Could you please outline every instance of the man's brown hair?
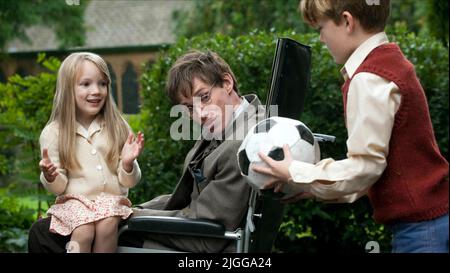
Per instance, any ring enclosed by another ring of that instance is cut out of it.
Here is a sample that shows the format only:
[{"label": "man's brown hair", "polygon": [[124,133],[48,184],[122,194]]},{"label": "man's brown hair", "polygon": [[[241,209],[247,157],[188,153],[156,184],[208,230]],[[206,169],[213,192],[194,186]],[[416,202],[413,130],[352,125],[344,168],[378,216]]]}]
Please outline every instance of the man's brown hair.
[{"label": "man's brown hair", "polygon": [[179,58],[171,68],[168,74],[166,89],[167,93],[173,104],[179,103],[181,97],[190,98],[193,92],[193,80],[195,77],[207,84],[222,86],[224,81],[223,77],[227,73],[233,78],[233,88],[238,94],[238,87],[236,79],[230,67],[217,53],[210,51],[203,52],[199,51],[190,51]]},{"label": "man's brown hair", "polygon": [[331,19],[336,25],[340,25],[342,19],[341,15],[345,11],[349,12],[354,18],[358,19],[363,28],[368,32],[379,32],[384,30],[390,13],[390,0],[301,0],[299,6],[299,10],[302,15],[305,22],[313,26],[317,26],[318,20],[325,17]]}]

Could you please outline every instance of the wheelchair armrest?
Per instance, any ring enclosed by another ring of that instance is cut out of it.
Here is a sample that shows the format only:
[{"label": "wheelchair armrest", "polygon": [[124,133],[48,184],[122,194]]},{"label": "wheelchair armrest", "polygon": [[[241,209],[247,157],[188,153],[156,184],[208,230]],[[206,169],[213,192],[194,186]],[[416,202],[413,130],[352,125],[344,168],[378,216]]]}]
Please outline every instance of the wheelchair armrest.
[{"label": "wheelchair armrest", "polygon": [[129,219],[127,223],[128,229],[130,231],[157,233],[180,235],[200,236],[205,237],[223,237],[226,231],[224,225],[214,221],[202,219],[192,219],[179,217],[157,216],[137,216]]},{"label": "wheelchair armrest", "polygon": [[336,138],[335,136],[323,134],[314,133],[313,135],[315,139],[319,142],[335,142]]}]

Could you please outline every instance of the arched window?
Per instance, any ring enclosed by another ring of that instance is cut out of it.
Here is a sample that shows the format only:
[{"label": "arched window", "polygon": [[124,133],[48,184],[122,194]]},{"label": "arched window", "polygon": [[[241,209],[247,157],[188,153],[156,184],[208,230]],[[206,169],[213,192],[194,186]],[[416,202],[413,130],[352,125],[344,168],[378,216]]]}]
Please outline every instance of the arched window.
[{"label": "arched window", "polygon": [[0,83],[6,83],[7,80],[5,74],[4,75],[3,71],[0,70]]},{"label": "arched window", "polygon": [[116,75],[114,71],[112,66],[108,63],[107,64],[111,79],[111,92],[113,97],[116,104],[117,105],[118,105],[117,88]]},{"label": "arched window", "polygon": [[123,113],[130,114],[135,114],[139,112],[139,99],[138,88],[137,75],[131,63],[128,63],[124,74],[122,80],[122,93],[123,109]]},{"label": "arched window", "polygon": [[16,71],[15,75],[16,74],[17,74],[21,76],[21,77],[25,77],[31,74],[27,72],[29,71],[26,71],[23,67],[19,67]]}]

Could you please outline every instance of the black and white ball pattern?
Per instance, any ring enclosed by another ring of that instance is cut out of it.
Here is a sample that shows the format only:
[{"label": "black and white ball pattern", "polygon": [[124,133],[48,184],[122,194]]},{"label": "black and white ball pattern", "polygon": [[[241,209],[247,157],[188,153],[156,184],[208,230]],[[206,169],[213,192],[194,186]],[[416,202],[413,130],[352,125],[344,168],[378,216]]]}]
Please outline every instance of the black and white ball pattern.
[{"label": "black and white ball pattern", "polygon": [[[284,159],[284,153],[282,148],[284,144],[288,144],[290,148],[292,155],[295,160],[306,162],[313,164],[320,160],[320,150],[312,132],[305,124],[297,120],[281,117],[272,117],[264,120],[252,127],[242,143],[237,154],[239,165],[242,175],[247,176],[251,186],[259,190],[268,180],[268,176],[254,172],[251,167],[255,165],[266,165],[258,155],[259,151],[277,161]],[[283,188],[283,192],[287,194],[293,190],[292,186]]]}]

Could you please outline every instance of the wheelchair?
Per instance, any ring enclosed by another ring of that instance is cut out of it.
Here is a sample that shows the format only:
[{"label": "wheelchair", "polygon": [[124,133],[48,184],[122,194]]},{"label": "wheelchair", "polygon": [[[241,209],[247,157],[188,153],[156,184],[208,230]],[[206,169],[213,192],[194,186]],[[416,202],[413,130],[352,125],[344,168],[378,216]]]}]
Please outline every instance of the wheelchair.
[{"label": "wheelchair", "polygon": [[[271,252],[284,215],[285,205],[281,203],[272,190],[259,191],[252,188],[248,201],[248,207],[245,219],[242,219],[242,224],[237,230],[226,230],[222,223],[206,219],[190,219],[178,217],[158,216],[141,216],[133,217],[119,230],[119,235],[129,232],[147,233],[210,238],[217,238],[227,240],[234,245],[235,253],[267,253]],[[270,91],[266,100],[266,118],[275,115],[296,119],[302,114],[306,92],[308,88],[310,75],[311,55],[310,47],[301,44],[289,38],[278,38],[272,70]],[[118,252],[144,252],[148,253],[161,252],[180,252],[176,250],[164,250],[119,246]],[[314,134],[315,140],[319,143],[336,141],[334,136],[319,134]],[[278,105],[278,113],[270,113],[270,105]]]}]

